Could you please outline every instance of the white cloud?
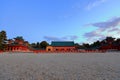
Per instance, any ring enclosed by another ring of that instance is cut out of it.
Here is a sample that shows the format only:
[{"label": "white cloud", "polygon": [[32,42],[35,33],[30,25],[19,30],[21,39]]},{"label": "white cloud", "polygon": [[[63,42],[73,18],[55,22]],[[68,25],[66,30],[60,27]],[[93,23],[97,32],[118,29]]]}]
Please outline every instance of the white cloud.
[{"label": "white cloud", "polygon": [[45,39],[48,41],[63,41],[70,40],[74,41],[74,40],[78,39],[78,36],[74,35],[71,35],[62,37],[48,36],[44,36],[44,40]]},{"label": "white cloud", "polygon": [[101,5],[101,4],[106,2],[108,0],[96,0],[96,1],[88,3],[88,5],[86,7],[87,10],[90,10],[95,7]]},{"label": "white cloud", "polygon": [[60,38],[52,36],[44,36],[44,40],[45,39],[48,41],[57,41],[62,40]]},{"label": "white cloud", "polygon": [[86,33],[83,35],[86,39],[90,41],[90,42],[96,40],[94,39],[99,39],[99,40],[104,38],[105,37],[110,36],[119,38],[117,37],[120,37],[118,33],[120,33],[120,17],[115,17],[117,18],[113,18],[104,22],[99,22],[90,24],[87,26],[92,26],[97,27],[97,29],[93,31]]}]

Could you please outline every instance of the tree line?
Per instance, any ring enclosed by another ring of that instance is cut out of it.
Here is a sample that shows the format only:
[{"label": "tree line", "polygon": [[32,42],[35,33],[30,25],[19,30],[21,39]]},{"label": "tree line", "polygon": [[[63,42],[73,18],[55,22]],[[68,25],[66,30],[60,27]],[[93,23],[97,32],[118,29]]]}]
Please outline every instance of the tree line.
[{"label": "tree line", "polygon": [[101,40],[98,40],[94,42],[92,44],[86,43],[81,44],[83,45],[76,44],[76,46],[80,49],[100,49],[101,46],[114,45],[120,46],[120,38],[115,38],[110,36],[108,37],[107,37],[104,39],[100,41]]},{"label": "tree line", "polygon": [[[3,50],[4,51],[7,46],[7,41],[12,40],[12,39],[7,39],[7,35],[6,31],[2,30],[1,32],[0,30],[0,50]],[[40,42],[36,42],[29,44],[29,48],[34,49],[46,49],[46,47],[50,44],[46,41],[42,41]],[[21,40],[24,41],[24,38],[22,36],[18,36],[14,38],[13,39]],[[17,44],[19,43],[15,43],[13,44]],[[28,43],[29,43],[29,42],[28,41]]]},{"label": "tree line", "polygon": [[[116,38],[118,39],[111,37],[106,37],[106,38],[100,41],[100,40],[93,42],[92,44],[86,43],[81,44],[81,45],[77,43],[75,43],[75,47],[78,49],[98,49],[103,45],[110,45],[108,44],[120,45],[120,38]],[[7,39],[7,36],[6,31],[2,30],[1,32],[0,30],[0,50],[5,50],[5,49],[7,45],[7,41],[11,39]],[[29,47],[33,49],[46,49],[46,47],[50,44],[46,41],[42,41],[40,42],[36,42],[29,44]],[[18,36],[15,38],[14,39],[24,40],[25,39],[21,36]]]}]

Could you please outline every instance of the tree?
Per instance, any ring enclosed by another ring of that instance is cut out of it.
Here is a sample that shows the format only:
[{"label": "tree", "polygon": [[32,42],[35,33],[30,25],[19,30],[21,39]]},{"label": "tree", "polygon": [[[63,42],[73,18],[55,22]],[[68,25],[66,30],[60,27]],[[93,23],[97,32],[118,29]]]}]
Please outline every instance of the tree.
[{"label": "tree", "polygon": [[105,43],[106,45],[106,41],[104,40],[103,40],[100,42],[100,46],[104,45]]},{"label": "tree", "polygon": [[120,39],[119,37],[116,41],[120,44]]},{"label": "tree", "polygon": [[0,32],[0,50],[4,50],[6,47],[6,39],[7,41],[6,30],[5,32],[4,30]]},{"label": "tree", "polygon": [[46,41],[43,41],[40,43],[40,47],[44,49],[49,45]]},{"label": "tree", "polygon": [[115,43],[117,46],[118,50],[120,50],[120,38],[118,38],[115,42]]},{"label": "tree", "polygon": [[111,37],[106,37],[105,41],[107,42],[105,43],[112,44],[114,42],[115,38]]},{"label": "tree", "polygon": [[24,41],[24,38],[21,36],[17,36],[17,37],[13,39],[20,40]]},{"label": "tree", "polygon": [[78,50],[80,47],[81,46],[77,43],[75,43],[75,46]]},{"label": "tree", "polygon": [[37,44],[33,43],[29,45],[33,48],[37,47],[36,46],[36,45]]},{"label": "tree", "polygon": [[120,45],[120,38],[118,38],[115,42],[116,45]]},{"label": "tree", "polygon": [[98,41],[94,42],[94,43],[90,45],[90,47],[95,49],[100,47],[101,44],[100,41]]},{"label": "tree", "polygon": [[1,31],[0,34],[0,43],[4,43],[7,39],[6,32],[5,31]]},{"label": "tree", "polygon": [[83,43],[84,50],[85,49],[89,49],[90,47],[91,46],[87,43]]},{"label": "tree", "polygon": [[36,44],[36,48],[40,49],[38,48],[40,48],[40,43],[38,41]]}]

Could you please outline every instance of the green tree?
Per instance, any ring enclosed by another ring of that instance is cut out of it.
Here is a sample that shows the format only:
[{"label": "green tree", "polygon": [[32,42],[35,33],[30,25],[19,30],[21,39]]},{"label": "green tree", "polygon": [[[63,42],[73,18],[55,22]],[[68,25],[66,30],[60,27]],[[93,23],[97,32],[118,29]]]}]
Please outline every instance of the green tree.
[{"label": "green tree", "polygon": [[29,45],[33,48],[37,47],[36,46],[36,45],[37,44],[33,43]]},{"label": "green tree", "polygon": [[116,45],[120,45],[120,38],[119,38],[117,39],[115,40],[117,41],[114,41]]},{"label": "green tree", "polygon": [[81,46],[77,43],[75,43],[75,46],[78,50],[80,47]]},{"label": "green tree", "polygon": [[13,39],[20,40],[24,41],[24,38],[21,36],[17,36],[17,37]]},{"label": "green tree", "polygon": [[0,32],[0,50],[4,50],[6,47],[6,39],[7,41],[6,30],[5,32],[4,30]]},{"label": "green tree", "polygon": [[107,44],[112,44],[115,40],[115,38],[111,37],[106,37],[105,41],[106,41]]},{"label": "green tree", "polygon": [[40,49],[40,43],[38,42],[36,43],[34,43],[30,44],[31,47],[36,49]]},{"label": "green tree", "polygon": [[40,47],[44,49],[49,45],[46,41],[43,41],[40,43]]},{"label": "green tree", "polygon": [[100,41],[98,41],[94,42],[94,43],[90,45],[91,48],[96,49],[100,47],[101,43]]},{"label": "green tree", "polygon": [[40,48],[40,43],[38,41],[36,44],[36,48],[40,49],[38,48]]},{"label": "green tree", "polygon": [[86,43],[82,43],[84,44],[82,45],[84,49],[89,49],[90,48],[90,44]]}]

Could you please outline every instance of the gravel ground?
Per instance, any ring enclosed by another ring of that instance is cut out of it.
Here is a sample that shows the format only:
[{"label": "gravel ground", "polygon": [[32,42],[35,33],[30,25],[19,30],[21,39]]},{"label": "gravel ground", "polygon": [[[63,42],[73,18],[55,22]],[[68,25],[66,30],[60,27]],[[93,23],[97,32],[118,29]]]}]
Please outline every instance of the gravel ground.
[{"label": "gravel ground", "polygon": [[70,54],[50,54],[52,53],[46,54],[40,54],[22,53],[16,53],[8,54],[10,53],[6,53],[4,54],[0,54],[0,80],[120,80],[120,53],[88,53]]}]

